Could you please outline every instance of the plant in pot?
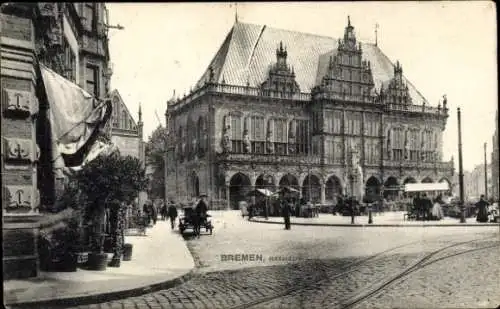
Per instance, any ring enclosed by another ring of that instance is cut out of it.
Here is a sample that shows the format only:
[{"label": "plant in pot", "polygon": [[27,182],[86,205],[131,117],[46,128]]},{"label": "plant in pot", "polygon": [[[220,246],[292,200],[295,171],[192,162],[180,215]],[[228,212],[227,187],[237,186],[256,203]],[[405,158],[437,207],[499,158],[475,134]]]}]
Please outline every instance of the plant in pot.
[{"label": "plant in pot", "polygon": [[139,192],[143,190],[147,187],[147,181],[144,169],[140,160],[130,156],[121,156],[118,151],[106,156],[99,156],[84,167],[77,175],[79,186],[81,191],[89,202],[87,209],[92,219],[92,236],[91,253],[89,257],[88,268],[99,270],[105,269],[106,265],[107,256],[104,252],[104,248],[106,217],[106,210],[109,209],[109,222],[111,225],[110,233],[112,237],[113,247],[113,257],[109,266],[119,266],[122,254],[123,245],[123,228],[124,212],[123,205],[130,203],[137,197]]}]

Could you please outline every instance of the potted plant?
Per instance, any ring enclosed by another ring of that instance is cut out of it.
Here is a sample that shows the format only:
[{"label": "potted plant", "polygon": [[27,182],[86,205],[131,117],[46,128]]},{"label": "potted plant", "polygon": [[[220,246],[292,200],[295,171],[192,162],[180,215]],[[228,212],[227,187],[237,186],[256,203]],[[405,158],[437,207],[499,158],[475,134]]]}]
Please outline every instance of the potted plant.
[{"label": "potted plant", "polygon": [[91,253],[87,264],[89,269],[101,270],[106,269],[107,255],[104,251],[106,216],[106,210],[110,211],[109,220],[111,224],[110,235],[112,239],[113,257],[109,266],[119,266],[122,255],[123,245],[123,235],[125,210],[123,206],[129,204],[137,197],[139,192],[146,189],[147,185],[147,180],[144,169],[140,160],[130,156],[121,156],[118,151],[106,156],[99,156],[88,164],[77,174],[77,178],[81,192],[86,196],[87,202],[87,210],[92,218],[91,245]]}]

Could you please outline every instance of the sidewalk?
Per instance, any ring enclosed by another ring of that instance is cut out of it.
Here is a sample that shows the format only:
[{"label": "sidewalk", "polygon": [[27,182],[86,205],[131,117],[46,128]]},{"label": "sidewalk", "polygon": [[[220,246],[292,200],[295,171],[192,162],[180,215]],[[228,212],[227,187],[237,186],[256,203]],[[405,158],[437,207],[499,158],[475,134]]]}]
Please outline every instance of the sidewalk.
[{"label": "sidewalk", "polygon": [[87,302],[103,302],[113,299],[140,295],[148,292],[173,286],[181,283],[189,279],[195,266],[193,259],[183,239],[177,230],[171,231],[169,221],[158,221],[155,226],[146,230],[146,236],[125,236],[125,242],[133,244],[132,261],[122,261],[119,268],[108,267],[106,271],[91,271],[79,269],[75,272],[41,272],[39,278],[26,280],[12,280],[4,281],[4,304],[9,305],[21,304],[39,308],[43,305],[81,305]]},{"label": "sidewalk", "polygon": [[[439,226],[437,227],[456,226],[500,226],[500,223],[478,223],[475,218],[467,218],[465,224],[459,222],[459,219],[446,217],[439,221],[412,221],[404,220],[404,216],[406,212],[400,211],[395,212],[387,212],[373,215],[373,224],[368,224],[368,216],[355,216],[355,225],[351,224],[351,217],[349,216],[334,215],[330,214],[319,214],[319,217],[309,218],[303,218],[291,217],[291,225],[324,226],[345,226],[368,227],[407,227],[409,226],[416,227]],[[255,217],[250,221],[262,223],[284,224],[283,217],[271,217],[267,220],[262,217]]]}]

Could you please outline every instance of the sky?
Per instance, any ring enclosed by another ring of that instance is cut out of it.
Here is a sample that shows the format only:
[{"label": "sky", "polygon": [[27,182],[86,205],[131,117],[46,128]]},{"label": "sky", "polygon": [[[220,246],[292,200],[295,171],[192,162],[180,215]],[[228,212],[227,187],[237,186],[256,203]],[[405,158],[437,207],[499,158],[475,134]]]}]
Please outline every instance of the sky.
[{"label": "sky", "polygon": [[443,138],[443,160],[449,160],[453,155],[457,166],[458,162],[458,146],[457,107],[461,107],[462,119],[463,168],[469,170],[485,161],[483,144],[487,142],[487,161],[491,161],[492,139],[495,128],[495,114],[498,107],[496,18],[495,3],[489,1],[425,2],[335,2],[193,3],[107,3],[110,25],[124,25],[124,30],[110,30],[109,36],[111,60],[114,71],[111,82],[111,87],[118,90],[136,121],[139,103],[142,107],[145,141],[160,123],[165,124],[166,103],[172,96],[174,88],[177,94],[188,93],[204,72],[233,25],[236,11],[240,22],[265,25],[272,27],[339,38],[342,37],[349,15],[359,41],[375,42],[375,25],[378,24],[378,47],[395,63],[397,59],[402,65],[404,74],[424,96],[431,105],[436,106],[444,93],[448,96],[449,116]]}]

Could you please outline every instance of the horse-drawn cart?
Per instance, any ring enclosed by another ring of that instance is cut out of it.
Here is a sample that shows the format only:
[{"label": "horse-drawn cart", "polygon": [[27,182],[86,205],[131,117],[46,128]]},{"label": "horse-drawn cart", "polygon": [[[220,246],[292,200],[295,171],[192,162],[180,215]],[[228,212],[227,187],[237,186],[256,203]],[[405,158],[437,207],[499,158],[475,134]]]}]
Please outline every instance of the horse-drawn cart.
[{"label": "horse-drawn cart", "polygon": [[195,209],[192,207],[185,207],[183,210],[183,214],[179,218],[179,230],[182,234],[189,229],[196,233],[195,229],[198,222],[200,227],[200,233],[202,228],[211,235],[213,231],[213,226],[210,219],[211,216],[207,214],[205,218],[201,217],[201,218],[197,216]]}]

